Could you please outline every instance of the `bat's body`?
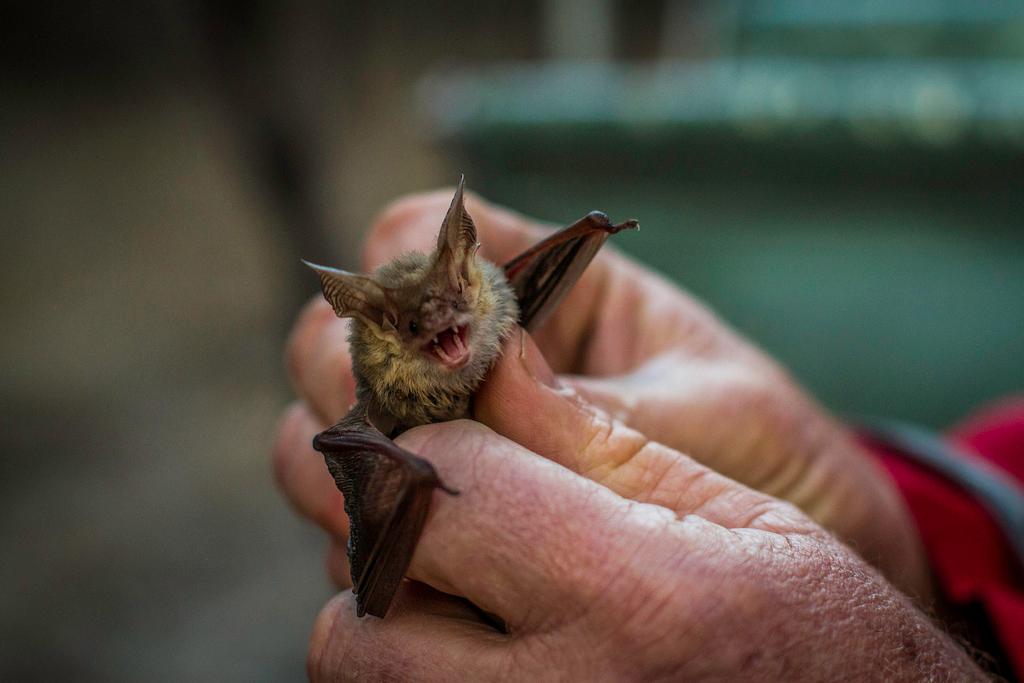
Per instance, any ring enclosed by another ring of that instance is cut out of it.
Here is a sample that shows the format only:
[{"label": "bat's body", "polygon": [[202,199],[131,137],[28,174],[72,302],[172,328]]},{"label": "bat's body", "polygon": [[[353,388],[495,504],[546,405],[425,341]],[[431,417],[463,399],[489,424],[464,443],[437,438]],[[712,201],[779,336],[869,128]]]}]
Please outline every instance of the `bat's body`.
[{"label": "bat's body", "polygon": [[356,405],[342,420],[313,439],[345,497],[345,507],[350,519],[349,560],[359,613],[384,616],[412,557],[435,487],[455,494],[441,482],[429,462],[397,446],[391,439],[412,426],[469,417],[471,398],[517,322],[527,328],[539,323],[560,301],[610,234],[636,226],[635,220],[613,226],[603,214],[595,212],[541,242],[500,268],[478,257],[476,229],[463,204],[463,186],[461,181],[439,234],[437,248],[431,255],[408,253],[381,267],[370,277],[309,264],[319,274],[324,295],[340,317],[354,318],[350,338],[357,397]]}]

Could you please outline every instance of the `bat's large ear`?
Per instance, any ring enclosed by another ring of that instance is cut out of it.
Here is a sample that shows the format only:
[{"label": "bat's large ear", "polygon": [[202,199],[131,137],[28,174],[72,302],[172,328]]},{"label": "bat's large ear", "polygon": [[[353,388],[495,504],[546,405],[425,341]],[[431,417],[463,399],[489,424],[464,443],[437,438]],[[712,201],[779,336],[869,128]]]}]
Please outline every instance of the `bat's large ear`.
[{"label": "bat's large ear", "polygon": [[388,290],[369,277],[348,272],[343,270],[322,266],[303,260],[319,276],[324,297],[340,318],[352,317],[385,331],[395,330],[398,320],[398,310]]},{"label": "bat's large ear", "polygon": [[438,260],[437,266],[446,272],[449,283],[460,291],[473,276],[474,257],[478,246],[476,226],[464,206],[464,176],[462,176],[439,233],[437,247]]}]

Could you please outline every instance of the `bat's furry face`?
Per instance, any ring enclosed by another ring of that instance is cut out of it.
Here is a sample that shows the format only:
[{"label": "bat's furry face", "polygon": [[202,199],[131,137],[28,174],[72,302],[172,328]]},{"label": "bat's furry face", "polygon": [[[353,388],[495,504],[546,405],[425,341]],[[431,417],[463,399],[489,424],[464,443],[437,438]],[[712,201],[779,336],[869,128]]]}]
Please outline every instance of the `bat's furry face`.
[{"label": "bat's furry face", "polygon": [[431,422],[465,416],[469,398],[493,363],[518,314],[514,296],[501,269],[472,255],[467,280],[460,291],[437,276],[436,257],[411,252],[383,266],[374,274],[374,279],[390,289],[409,293],[410,297],[402,302],[393,327],[354,322],[350,338],[355,374],[367,397],[385,412],[398,417],[403,424]]},{"label": "bat's furry face", "polygon": [[436,248],[431,254],[411,253],[400,256],[369,276],[308,264],[319,274],[324,295],[339,316],[353,318],[350,340],[358,398],[383,419],[395,417],[400,428],[468,416],[469,399],[496,358],[503,341],[519,316],[515,297],[502,270],[477,256],[477,231],[463,204],[463,189],[461,182],[440,229]]},{"label": "bat's furry face", "polygon": [[421,254],[412,253],[404,255],[380,268],[374,278],[384,286],[410,292],[412,300],[404,302],[393,333],[405,348],[408,362],[420,355],[446,370],[454,372],[464,368],[475,354],[471,342],[485,332],[474,328],[480,316],[481,272],[474,255],[469,255],[472,262],[468,264],[466,282],[461,288],[450,285],[431,259]]}]

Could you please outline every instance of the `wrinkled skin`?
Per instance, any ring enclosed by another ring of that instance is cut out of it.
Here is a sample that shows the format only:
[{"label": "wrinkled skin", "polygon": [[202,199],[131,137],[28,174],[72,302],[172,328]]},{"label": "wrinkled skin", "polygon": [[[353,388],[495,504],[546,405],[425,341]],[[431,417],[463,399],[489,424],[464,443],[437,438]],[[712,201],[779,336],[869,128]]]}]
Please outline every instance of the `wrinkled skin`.
[{"label": "wrinkled skin", "polygon": [[[409,572],[419,582],[405,585],[387,618],[358,620],[348,592],[325,607],[312,636],[309,665],[313,679],[335,678],[650,680],[662,678],[823,680],[837,677],[896,680],[932,675],[959,680],[979,675],[959,649],[863,560],[819,525],[850,543],[909,594],[927,595],[927,577],[918,541],[891,483],[838,425],[800,391],[777,365],[746,344],[686,294],[606,248],[536,339],[516,333],[475,399],[475,422],[463,421],[419,427],[398,438],[398,443],[433,462],[443,478],[464,493],[458,497],[437,496]],[[274,455],[279,483],[296,508],[332,533],[327,568],[338,585],[348,584],[343,550],[347,524],[339,494],[308,439],[345,410],[353,397],[344,325],[325,304],[313,303],[302,313],[289,347],[289,368],[302,401],[285,414]],[[405,199],[383,215],[370,235],[364,266],[373,267],[410,248],[427,249],[450,192]],[[500,262],[537,240],[541,229],[514,215],[469,197],[487,258]],[[509,623],[509,635],[493,632],[468,605],[440,592],[463,596]]]}]

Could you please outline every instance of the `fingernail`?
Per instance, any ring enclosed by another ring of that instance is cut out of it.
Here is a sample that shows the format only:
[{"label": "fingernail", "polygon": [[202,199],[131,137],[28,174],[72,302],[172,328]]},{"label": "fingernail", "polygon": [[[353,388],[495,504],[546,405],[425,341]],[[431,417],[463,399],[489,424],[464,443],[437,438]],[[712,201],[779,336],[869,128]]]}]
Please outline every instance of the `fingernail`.
[{"label": "fingernail", "polygon": [[521,348],[520,356],[527,371],[534,380],[550,388],[560,388],[560,383],[541,352],[532,339],[525,330],[521,330]]}]

